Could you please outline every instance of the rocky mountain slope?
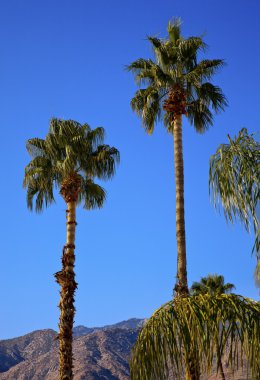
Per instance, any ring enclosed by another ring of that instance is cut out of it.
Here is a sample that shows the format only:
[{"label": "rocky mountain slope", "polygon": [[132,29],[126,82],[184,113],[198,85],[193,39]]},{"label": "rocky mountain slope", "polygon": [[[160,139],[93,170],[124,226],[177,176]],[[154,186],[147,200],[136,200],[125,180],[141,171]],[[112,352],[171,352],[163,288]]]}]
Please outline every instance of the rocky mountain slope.
[{"label": "rocky mountain slope", "polygon": [[[137,337],[140,328],[144,321],[139,319],[132,319],[130,320],[121,322],[115,325],[95,328],[88,328],[83,326],[79,326],[74,329],[74,374],[75,372],[74,380],[129,380],[129,371],[128,360],[131,348]],[[56,339],[57,333],[52,330],[39,330],[18,338],[0,341],[0,380],[58,380],[58,342]],[[226,365],[226,359],[224,356],[223,361],[224,368],[226,375],[226,380],[247,380],[246,372],[240,369],[234,374],[231,373]],[[215,373],[211,375],[202,377],[202,380],[219,380]]]},{"label": "rocky mountain slope", "polygon": [[[114,325],[100,327],[88,328],[84,326],[79,326],[74,328],[74,353],[75,361],[74,366],[75,380],[96,380],[100,379],[107,380],[124,380],[129,379],[129,372],[128,359],[131,348],[137,337],[139,327],[143,325],[143,320],[139,319],[131,319]],[[0,341],[0,380],[53,380],[58,378],[58,348],[57,333],[52,330],[39,330],[21,337]]]}]

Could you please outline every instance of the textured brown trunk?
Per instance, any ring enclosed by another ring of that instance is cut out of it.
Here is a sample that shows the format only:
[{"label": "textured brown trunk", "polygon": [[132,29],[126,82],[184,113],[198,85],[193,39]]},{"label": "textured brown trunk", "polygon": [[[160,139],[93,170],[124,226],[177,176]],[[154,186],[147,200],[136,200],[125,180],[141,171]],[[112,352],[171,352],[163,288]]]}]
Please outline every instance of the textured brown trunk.
[{"label": "textured brown trunk", "polygon": [[176,197],[176,228],[177,250],[177,281],[175,287],[175,291],[177,296],[187,296],[189,293],[188,289],[187,276],[186,246],[185,231],[184,203],[184,168],[183,159],[182,136],[182,115],[176,115],[173,121],[174,150],[175,179]]},{"label": "textured brown trunk", "polygon": [[76,201],[69,201],[67,204],[67,233],[66,244],[63,249],[62,262],[62,270],[54,275],[61,287],[60,294],[60,301],[59,305],[60,311],[59,334],[59,380],[73,380],[73,355],[72,348],[73,334],[72,332],[75,312],[74,301],[74,294],[77,287],[75,280],[74,266],[75,258],[74,250],[75,248],[75,237],[76,215]]},{"label": "textured brown trunk", "polygon": [[[184,199],[184,171],[182,139],[182,115],[175,115],[173,122],[174,150],[175,180],[176,196],[176,228],[177,250],[177,281],[175,287],[176,297],[185,297],[189,295],[187,276],[186,242],[185,231]],[[186,354],[188,355],[187,361],[188,363],[186,371],[186,380],[200,380],[200,373],[198,361],[196,359],[196,352],[191,352]]]}]

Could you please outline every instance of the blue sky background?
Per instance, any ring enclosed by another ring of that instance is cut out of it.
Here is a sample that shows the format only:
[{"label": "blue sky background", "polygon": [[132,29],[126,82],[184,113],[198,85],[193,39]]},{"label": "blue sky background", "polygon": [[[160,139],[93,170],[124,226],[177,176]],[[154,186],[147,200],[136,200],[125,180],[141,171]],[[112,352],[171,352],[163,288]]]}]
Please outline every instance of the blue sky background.
[{"label": "blue sky background", "polygon": [[125,65],[138,58],[151,56],[151,49],[146,39],[147,35],[165,36],[168,20],[175,16],[183,18],[183,36],[203,35],[209,47],[207,58],[225,58],[227,65],[215,78],[215,83],[223,88],[230,105],[226,112],[216,117],[214,126],[203,135],[198,135],[185,120],[184,127],[185,197],[189,284],[210,273],[224,274],[226,281],[235,283],[237,293],[257,299],[259,292],[255,286],[253,275],[255,260],[250,254],[254,238],[246,233],[241,225],[227,226],[224,216],[216,212],[209,200],[208,185],[209,158],[220,143],[227,141],[227,133],[233,136],[244,126],[251,132],[259,131],[259,69],[260,65],[259,44],[259,2],[255,0],[218,1],[198,0],[168,1],[74,0],[2,0],[0,4],[0,35],[1,57],[0,63],[1,129],[0,149],[1,155],[1,254],[0,277],[1,308],[0,319],[0,339],[21,335],[36,329],[49,328],[57,329],[59,289],[52,275],[61,268],[60,259],[65,237],[65,205],[58,196],[57,203],[40,215],[32,214],[26,209],[25,192],[22,188],[24,166],[30,161],[25,148],[26,139],[33,137],[45,137],[51,116],[87,122],[93,127],[104,126],[107,134],[106,142],[118,148],[121,153],[121,163],[116,176],[111,182],[103,184],[109,194],[103,210],[89,212],[79,209],[76,248],[76,271],[79,287],[76,296],[76,313],[75,325],[98,326],[134,317],[149,317],[156,308],[171,298],[176,272],[175,205],[173,158],[173,140],[159,124],[153,136],[146,135],[137,116],[130,109],[129,102],[136,89],[132,76],[123,69]]}]

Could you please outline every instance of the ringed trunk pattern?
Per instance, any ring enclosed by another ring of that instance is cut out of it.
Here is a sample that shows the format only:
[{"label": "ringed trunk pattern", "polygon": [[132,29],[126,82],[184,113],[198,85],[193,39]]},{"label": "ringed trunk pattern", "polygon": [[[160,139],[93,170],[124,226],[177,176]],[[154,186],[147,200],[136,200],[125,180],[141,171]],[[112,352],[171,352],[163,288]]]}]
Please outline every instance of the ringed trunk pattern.
[{"label": "ringed trunk pattern", "polygon": [[55,275],[57,283],[61,286],[59,307],[60,311],[59,334],[58,333],[59,345],[59,380],[73,380],[73,353],[72,348],[73,336],[72,332],[75,312],[74,301],[74,295],[77,285],[75,278],[74,266],[75,260],[75,240],[76,218],[76,203],[80,187],[80,181],[76,174],[73,174],[63,182],[60,192],[64,199],[67,205],[66,216],[67,221],[66,226],[66,244],[63,249],[62,260],[62,270],[56,273]]},{"label": "ringed trunk pattern", "polygon": [[[174,141],[174,157],[176,200],[176,229],[177,251],[177,279],[174,290],[175,290],[176,297],[185,297],[189,296],[187,276],[186,242],[185,229],[184,200],[184,171],[183,154],[182,131],[182,115],[186,113],[186,95],[183,89],[180,86],[176,85],[169,91],[169,96],[164,102],[163,108],[169,115]],[[200,376],[200,372],[195,349],[195,351],[185,353],[187,365],[186,372],[186,380],[199,380]]]},{"label": "ringed trunk pattern", "polygon": [[173,121],[174,151],[175,180],[176,194],[176,228],[177,250],[177,282],[175,286],[175,290],[177,295],[182,296],[187,296],[189,293],[188,289],[187,276],[186,244],[185,229],[184,202],[184,168],[183,159],[182,136],[182,115],[176,115]]},{"label": "ringed trunk pattern", "polygon": [[168,98],[164,101],[163,108],[169,115],[174,139],[174,155],[175,177],[176,199],[176,228],[177,250],[177,281],[174,289],[177,296],[187,296],[189,293],[188,289],[187,276],[186,248],[185,231],[184,202],[184,168],[183,159],[182,136],[182,115],[186,113],[186,95],[184,90],[177,84],[171,88],[169,92]]}]

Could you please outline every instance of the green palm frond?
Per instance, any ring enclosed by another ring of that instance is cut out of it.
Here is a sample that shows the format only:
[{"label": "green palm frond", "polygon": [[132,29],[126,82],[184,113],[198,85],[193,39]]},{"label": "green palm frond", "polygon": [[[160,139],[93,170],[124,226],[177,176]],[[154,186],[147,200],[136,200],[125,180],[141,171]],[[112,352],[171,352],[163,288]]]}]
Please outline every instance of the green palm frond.
[{"label": "green palm frond", "polygon": [[51,181],[46,180],[46,178],[41,177],[37,177],[39,178],[31,179],[26,186],[27,188],[27,205],[29,209],[29,210],[33,210],[33,201],[35,197],[35,211],[38,213],[42,212],[44,206],[47,207],[55,201],[53,193],[53,187]]},{"label": "green palm frond", "polygon": [[225,294],[230,292],[235,288],[234,284],[229,283],[225,283],[224,276],[215,274],[210,274],[206,277],[202,277],[199,282],[194,282],[191,287],[190,292],[192,295],[207,294],[215,295],[218,294]]},{"label": "green palm frond", "polygon": [[175,45],[176,45],[176,43],[181,37],[181,25],[182,23],[181,18],[176,17],[171,21],[169,21],[167,29],[167,33],[168,31],[170,41]]},{"label": "green palm frond", "polygon": [[92,145],[92,147],[94,150],[99,146],[97,145],[103,144],[105,136],[105,131],[103,127],[98,127],[93,130],[88,130],[87,134],[87,138]]},{"label": "green palm frond", "polygon": [[255,245],[256,253],[259,260],[260,251],[260,232],[259,218],[256,211],[260,198],[260,143],[255,140],[253,135],[249,135],[247,129],[243,128],[239,133],[237,137],[235,136],[232,140],[228,135],[229,144],[223,144],[219,146],[215,154],[211,156],[210,160],[209,181],[209,186],[212,199],[216,208],[220,203],[223,207],[225,217],[232,223],[238,218],[248,231],[252,222],[255,233],[256,240]]},{"label": "green palm frond", "polygon": [[193,296],[185,298],[178,298],[164,305],[156,311],[144,326],[133,349],[130,365],[131,369],[131,380],[166,380],[173,376],[173,378],[183,378],[190,360],[196,360],[202,373],[210,373],[216,364],[214,361],[217,348],[220,354],[227,353],[229,367],[234,370],[241,365],[241,360],[245,359],[244,363],[249,369],[253,380],[258,379],[260,374],[260,304],[251,300],[232,294],[206,295]]},{"label": "green palm frond", "polygon": [[46,154],[46,145],[45,140],[38,138],[32,138],[34,139],[29,139],[26,144],[26,148],[29,154],[33,157],[42,156]]},{"label": "green palm frond", "polygon": [[209,107],[208,108],[203,99],[198,99],[189,103],[189,104],[187,108],[187,116],[190,122],[195,128],[198,133],[204,133],[209,127],[213,125],[213,115]]},{"label": "green palm frond", "polygon": [[202,84],[202,85],[195,89],[196,92],[199,99],[203,99],[203,100],[207,105],[209,107],[211,106],[212,108],[216,113],[224,109],[228,104],[227,100],[221,89],[217,86],[215,86],[208,82],[206,82]]},{"label": "green palm frond", "polygon": [[138,85],[144,87],[137,91],[131,102],[131,107],[142,120],[142,125],[148,133],[152,133],[155,124],[162,119],[168,131],[172,130],[171,126],[165,122],[171,123],[171,118],[164,116],[166,112],[163,109],[163,105],[161,101],[161,94],[166,94],[170,91],[174,93],[175,88],[181,89],[187,98],[187,114],[189,121],[193,124],[198,132],[202,133],[210,127],[213,123],[213,111],[217,112],[224,109],[227,105],[227,100],[219,87],[209,83],[215,73],[224,66],[224,61],[220,59],[205,59],[198,62],[198,55],[201,51],[205,51],[206,45],[202,38],[193,36],[185,39],[181,35],[181,24],[180,19],[174,19],[168,26],[168,39],[160,39],[156,37],[147,37],[151,44],[155,55],[155,63],[153,60],[140,58],[127,66],[128,71],[132,72]]},{"label": "green palm frond", "polygon": [[99,185],[94,183],[91,179],[84,179],[82,183],[82,187],[81,191],[79,195],[78,203],[84,202],[84,208],[88,210],[90,210],[96,208],[101,208],[106,199],[106,193],[104,189],[100,186]]},{"label": "green palm frond", "polygon": [[189,37],[188,39],[184,39],[179,42],[177,51],[178,53],[177,58],[179,62],[183,62],[187,61],[192,60],[193,66],[190,66],[190,68],[194,67],[195,64],[196,66],[197,60],[197,55],[200,50],[205,50],[206,46],[205,42],[199,37]]},{"label": "green palm frond", "polygon": [[[31,162],[26,166],[23,185],[27,190],[27,203],[29,209],[33,210],[33,201],[35,198],[35,208],[37,212],[41,211],[45,205],[47,206],[54,201],[53,189],[60,189],[64,180],[72,175],[81,176],[83,185],[79,197],[80,201],[84,201],[85,208],[101,207],[105,198],[105,191],[99,186],[94,184],[93,180],[95,176],[101,179],[109,179],[114,175],[116,166],[119,162],[120,156],[117,149],[103,144],[105,131],[102,127],[91,130],[90,126],[87,123],[82,125],[76,121],[70,120],[64,120],[52,118],[50,124],[50,128],[45,140],[36,138],[28,140],[27,149],[32,157]],[[89,195],[86,190],[90,191]],[[96,196],[94,191],[96,188]]]},{"label": "green palm frond", "polygon": [[199,84],[203,84],[204,81],[207,81],[211,79],[214,74],[218,71],[225,65],[224,61],[219,59],[214,59],[216,60],[203,60],[199,63],[189,72],[185,74],[185,80],[189,83],[194,83],[195,85]]}]

